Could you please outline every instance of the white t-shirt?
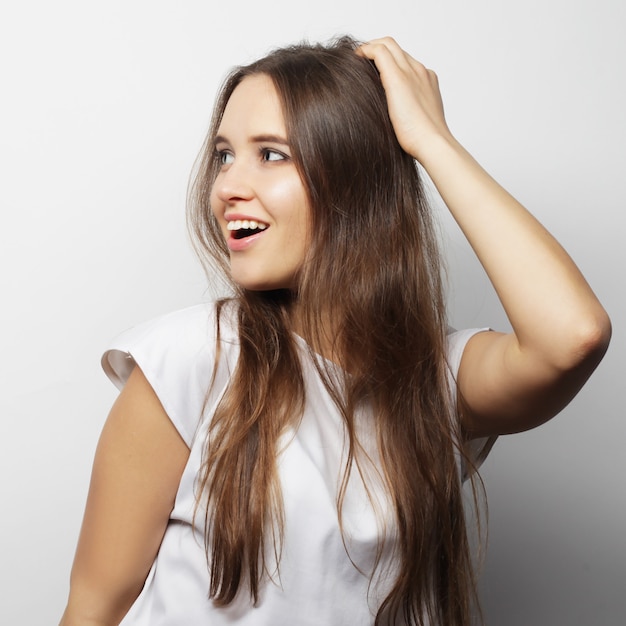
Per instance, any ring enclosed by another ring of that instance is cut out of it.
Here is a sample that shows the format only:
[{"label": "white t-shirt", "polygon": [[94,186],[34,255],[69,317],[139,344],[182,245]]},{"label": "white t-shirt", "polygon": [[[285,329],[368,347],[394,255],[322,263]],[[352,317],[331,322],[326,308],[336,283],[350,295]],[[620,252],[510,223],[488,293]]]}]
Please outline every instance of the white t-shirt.
[{"label": "white t-shirt", "polygon": [[[285,523],[279,573],[263,584],[259,603],[253,607],[245,590],[226,608],[216,608],[208,598],[209,578],[203,540],[202,512],[194,519],[194,483],[199,469],[208,423],[235,367],[238,355],[238,341],[235,325],[224,315],[220,329],[221,355],[215,382],[207,399],[214,364],[216,331],[214,303],[188,308],[137,326],[118,336],[101,361],[105,372],[120,389],[138,363],[178,431],[190,449],[190,456],[181,479],[173,511],[158,554],[141,593],[122,622],[126,626],[267,626],[336,626],[373,624],[378,605],[386,597],[393,575],[392,542],[388,542],[373,585],[369,584],[375,555],[385,514],[376,513],[356,470],[352,474],[342,509],[344,537],[339,530],[336,499],[339,477],[344,467],[344,431],[341,417],[323,385],[300,337],[306,404],[301,422],[281,439],[278,465],[284,504]],[[448,340],[448,360],[453,380],[466,342],[477,330],[450,333]],[[376,471],[366,471],[375,502],[385,511],[385,495],[376,478]],[[476,440],[474,457],[481,462],[493,441]],[[359,434],[367,444],[367,423],[373,416],[361,415]],[[368,450],[375,459],[375,450]]]}]

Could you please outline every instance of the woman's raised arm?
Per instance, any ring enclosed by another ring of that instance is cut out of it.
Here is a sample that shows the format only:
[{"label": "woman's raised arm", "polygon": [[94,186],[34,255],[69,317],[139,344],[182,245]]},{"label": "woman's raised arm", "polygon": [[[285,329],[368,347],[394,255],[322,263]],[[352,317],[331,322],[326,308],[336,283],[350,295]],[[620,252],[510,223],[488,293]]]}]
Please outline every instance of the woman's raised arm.
[{"label": "woman's raised arm", "polygon": [[363,45],[358,52],[376,63],[387,95],[390,116],[401,146],[425,168],[482,264],[496,290],[513,328],[512,334],[482,333],[472,338],[465,349],[458,376],[464,425],[471,436],[516,432],[534,427],[555,415],[574,397],[602,358],[610,340],[611,328],[608,316],[575,264],[559,244],[529,212],[489,176],[453,136],[447,126],[436,75],[401,49],[393,39],[385,38]]},{"label": "woman's raised arm", "polygon": [[97,626],[118,624],[140,592],[159,548],[173,506],[181,475],[189,455],[189,450],[171,422],[154,392],[139,367],[135,367],[109,415],[97,447],[86,509],[71,576],[69,601],[60,626]]}]

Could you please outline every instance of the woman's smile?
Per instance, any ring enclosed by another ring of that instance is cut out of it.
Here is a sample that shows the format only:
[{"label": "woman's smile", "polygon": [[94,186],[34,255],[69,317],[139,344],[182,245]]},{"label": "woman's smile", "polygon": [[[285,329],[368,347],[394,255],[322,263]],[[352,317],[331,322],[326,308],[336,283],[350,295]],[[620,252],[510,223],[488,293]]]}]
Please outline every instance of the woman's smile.
[{"label": "woman's smile", "polygon": [[249,217],[232,215],[227,217],[227,230],[230,234],[227,239],[227,246],[231,252],[245,250],[260,238],[268,229],[269,225],[264,222]]}]

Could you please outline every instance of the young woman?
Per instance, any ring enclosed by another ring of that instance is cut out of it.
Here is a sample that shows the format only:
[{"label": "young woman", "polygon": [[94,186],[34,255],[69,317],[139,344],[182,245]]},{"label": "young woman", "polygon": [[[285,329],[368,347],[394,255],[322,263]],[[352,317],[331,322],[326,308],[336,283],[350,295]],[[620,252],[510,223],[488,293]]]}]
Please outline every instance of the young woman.
[{"label": "young woman", "polygon": [[[483,170],[454,138],[446,124],[436,76],[387,38],[359,46],[346,38],[325,47],[305,45],[282,49],[230,75],[220,95],[192,189],[190,217],[200,250],[232,282],[232,297],[166,316],[122,334],[103,359],[104,368],[122,390],[101,433],[63,624],[220,625],[470,624],[476,588],[460,489],[463,478],[472,475],[496,435],[531,429],[555,415],[572,399],[602,358],[610,338],[609,318],[571,259],[545,229]],[[512,324],[511,334],[479,331],[448,332],[436,240],[415,161],[427,171],[487,272]]]}]

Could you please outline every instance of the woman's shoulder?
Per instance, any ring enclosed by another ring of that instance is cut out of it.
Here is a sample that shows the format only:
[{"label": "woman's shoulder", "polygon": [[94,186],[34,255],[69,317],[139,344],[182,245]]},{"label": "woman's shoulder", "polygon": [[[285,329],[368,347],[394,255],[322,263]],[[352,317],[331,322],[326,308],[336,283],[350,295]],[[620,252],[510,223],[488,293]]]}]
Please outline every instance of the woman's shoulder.
[{"label": "woman's shoulder", "polygon": [[226,302],[219,312],[215,302],[208,302],[172,312],[138,324],[121,333],[112,341],[102,357],[102,367],[112,382],[120,389],[124,386],[134,367],[139,366],[161,402],[165,410],[183,438],[189,445],[193,438],[215,373],[219,339],[219,355],[225,366],[217,369],[230,369],[229,364],[235,363],[238,350],[234,307]]},{"label": "woman's shoulder", "polygon": [[479,333],[489,331],[489,328],[471,328],[458,330],[448,325],[446,337],[446,357],[450,374],[455,382],[463,353],[468,342],[474,335]]}]

